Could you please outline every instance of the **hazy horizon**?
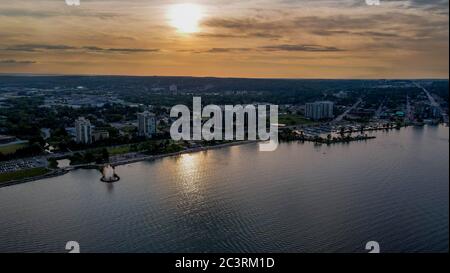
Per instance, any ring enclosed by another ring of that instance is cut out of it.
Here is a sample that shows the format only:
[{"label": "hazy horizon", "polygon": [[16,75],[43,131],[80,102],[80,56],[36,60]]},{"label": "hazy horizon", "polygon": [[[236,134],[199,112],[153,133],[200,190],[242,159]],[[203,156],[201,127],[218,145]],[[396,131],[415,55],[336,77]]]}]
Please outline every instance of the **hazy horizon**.
[{"label": "hazy horizon", "polygon": [[222,76],[224,77],[216,76],[198,76],[182,75],[178,76],[164,75],[137,75],[115,74],[46,74],[28,73],[0,73],[0,76],[23,77],[143,77],[141,78],[150,77],[173,78],[202,78],[225,79],[238,79],[261,80],[337,80],[335,81],[344,80],[356,80],[354,81],[363,80],[416,80],[440,80],[447,81],[449,80],[448,76],[447,78],[275,78],[259,77],[261,78],[253,77],[230,77]]}]

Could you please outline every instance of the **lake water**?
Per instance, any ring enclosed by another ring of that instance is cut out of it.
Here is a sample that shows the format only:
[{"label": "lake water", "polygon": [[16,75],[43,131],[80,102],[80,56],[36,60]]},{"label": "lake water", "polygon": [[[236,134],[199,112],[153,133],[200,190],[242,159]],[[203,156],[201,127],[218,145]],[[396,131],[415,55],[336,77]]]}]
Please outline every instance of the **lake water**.
[{"label": "lake water", "polygon": [[410,127],[397,131],[376,133],[377,139],[356,143],[316,146],[310,143],[295,142],[282,144],[277,151],[269,153],[259,152],[257,143],[120,166],[116,170],[122,179],[117,184],[107,184],[100,182],[101,173],[95,170],[77,170],[62,176],[9,187],[0,188],[0,252],[65,252],[66,241],[78,241],[82,252],[364,252],[366,241],[380,242],[382,252],[447,252],[449,236],[449,129],[442,126],[419,128]]}]

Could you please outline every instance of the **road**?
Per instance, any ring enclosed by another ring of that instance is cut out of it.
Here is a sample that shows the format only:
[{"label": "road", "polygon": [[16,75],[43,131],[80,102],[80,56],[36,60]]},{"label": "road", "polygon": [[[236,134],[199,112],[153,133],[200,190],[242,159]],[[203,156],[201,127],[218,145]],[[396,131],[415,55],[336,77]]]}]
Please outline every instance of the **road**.
[{"label": "road", "polygon": [[333,123],[336,123],[342,121],[345,116],[347,115],[353,110],[361,104],[363,100],[360,98],[353,106],[348,109],[342,114],[333,120]]},{"label": "road", "polygon": [[385,97],[376,111],[374,117],[375,115],[375,118],[379,119],[383,111],[383,107],[386,100],[386,99]]},{"label": "road", "polygon": [[413,113],[409,97],[407,94],[406,99],[406,109],[405,113],[406,119],[408,122],[413,122],[414,120],[414,113]]},{"label": "road", "polygon": [[416,83],[414,83],[417,87],[422,89],[424,91],[428,98],[432,106],[434,106],[440,108],[440,106],[436,101],[431,95],[428,90]]},{"label": "road", "polygon": [[422,89],[425,93],[429,100],[431,105],[439,110],[440,113],[443,118],[444,122],[448,124],[449,122],[449,118],[448,116],[442,108],[440,104],[436,102],[435,98],[431,95],[427,89],[417,83],[414,83],[417,87]]}]

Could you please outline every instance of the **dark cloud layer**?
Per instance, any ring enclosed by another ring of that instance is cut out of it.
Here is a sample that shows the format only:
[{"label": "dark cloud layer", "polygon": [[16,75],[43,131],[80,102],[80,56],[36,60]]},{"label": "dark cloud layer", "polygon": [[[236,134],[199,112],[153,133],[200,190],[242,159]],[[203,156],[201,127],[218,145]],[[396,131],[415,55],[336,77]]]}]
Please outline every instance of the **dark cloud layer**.
[{"label": "dark cloud layer", "polygon": [[246,39],[246,38],[250,39],[255,38],[277,39],[282,38],[282,37],[283,36],[274,34],[262,32],[255,32],[253,33],[240,34],[222,33],[200,33],[197,35],[198,37],[209,38],[242,38]]},{"label": "dark cloud layer", "polygon": [[0,60],[0,65],[24,65],[33,64],[37,63],[35,61],[25,60],[20,60],[8,59],[6,60]]},{"label": "dark cloud layer", "polygon": [[[71,10],[62,11],[42,10],[28,9],[10,8],[5,9],[0,9],[0,17],[27,17],[41,19],[52,17],[56,17],[60,16],[65,17],[93,17],[102,19],[115,18],[123,15],[117,13],[99,12],[95,12],[87,10],[69,9]],[[61,2],[64,0],[60,0]]]},{"label": "dark cloud layer", "polygon": [[330,52],[343,51],[345,50],[334,47],[327,46],[313,45],[292,44],[283,44],[281,45],[273,45],[261,47],[263,49],[270,51],[294,51],[315,52]]},{"label": "dark cloud layer", "polygon": [[58,45],[38,44],[22,44],[18,45],[9,46],[3,49],[3,50],[12,51],[16,51],[31,52],[47,50],[68,50],[77,49],[76,47],[63,45]]},{"label": "dark cloud layer", "polygon": [[92,46],[85,46],[87,47],[82,47],[82,49],[95,52],[109,52],[128,53],[136,53],[153,52],[157,52],[161,50],[157,49],[153,49],[133,48],[104,48]]},{"label": "dark cloud layer", "polygon": [[279,51],[296,52],[294,51],[303,52],[335,52],[344,51],[346,50],[334,47],[326,46],[315,45],[301,44],[281,44],[279,45],[271,45],[252,48],[213,48],[205,50],[190,51],[196,53],[235,53],[239,52],[260,51],[271,51],[269,52]]},{"label": "dark cloud layer", "polygon": [[[373,40],[396,43],[398,48],[404,46],[406,42],[423,40],[426,39],[436,42],[446,43],[448,39],[448,17],[441,16],[437,17],[430,17],[422,16],[412,13],[392,12],[360,15],[305,16],[297,16],[274,20],[263,18],[252,17],[248,18],[213,18],[204,22],[204,26],[215,30],[219,33],[240,33],[239,36],[244,36],[248,33],[258,33],[262,36],[275,37],[280,40],[284,38],[288,39],[298,32],[319,36],[339,36],[333,40],[337,41],[342,37],[349,37],[354,36],[367,38]],[[293,46],[282,46],[275,49],[289,51],[315,51],[316,48],[308,48]],[[339,51],[331,44],[328,48],[318,49],[316,51]]]},{"label": "dark cloud layer", "polygon": [[158,49],[130,48],[105,48],[94,46],[87,46],[79,47],[64,45],[37,44],[23,44],[19,45],[15,45],[6,47],[0,50],[10,51],[29,52],[54,51],[83,51],[88,53],[93,52],[100,53],[98,52],[109,53],[107,52],[115,53],[113,52],[120,53],[138,53],[153,52],[157,52],[160,50]]}]

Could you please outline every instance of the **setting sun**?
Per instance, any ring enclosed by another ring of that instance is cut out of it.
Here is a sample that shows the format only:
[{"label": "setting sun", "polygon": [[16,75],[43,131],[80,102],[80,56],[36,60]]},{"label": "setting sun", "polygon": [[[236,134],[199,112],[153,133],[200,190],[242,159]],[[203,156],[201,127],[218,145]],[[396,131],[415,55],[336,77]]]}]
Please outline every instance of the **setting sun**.
[{"label": "setting sun", "polygon": [[185,33],[193,33],[198,31],[198,27],[199,23],[203,16],[203,12],[202,8],[198,5],[194,4],[178,4],[170,6],[168,13],[168,17],[170,21],[171,26],[175,28],[180,32]]}]

